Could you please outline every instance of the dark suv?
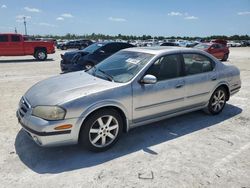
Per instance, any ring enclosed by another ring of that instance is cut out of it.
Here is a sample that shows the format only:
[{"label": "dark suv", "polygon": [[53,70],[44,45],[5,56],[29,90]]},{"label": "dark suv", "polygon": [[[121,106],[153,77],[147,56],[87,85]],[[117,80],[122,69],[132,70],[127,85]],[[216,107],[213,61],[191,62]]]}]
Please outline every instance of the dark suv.
[{"label": "dark suv", "polygon": [[92,44],[94,43],[90,40],[77,40],[75,41],[70,41],[60,45],[60,49],[64,50],[71,49],[83,49]]},{"label": "dark suv", "polygon": [[65,72],[70,72],[82,70],[89,69],[108,57],[122,49],[133,47],[136,47],[133,45],[128,43],[118,42],[98,42],[100,43],[95,43],[89,46],[82,50],[67,52],[63,55],[61,55],[62,60],[61,61],[61,68],[62,72],[67,73]]}]

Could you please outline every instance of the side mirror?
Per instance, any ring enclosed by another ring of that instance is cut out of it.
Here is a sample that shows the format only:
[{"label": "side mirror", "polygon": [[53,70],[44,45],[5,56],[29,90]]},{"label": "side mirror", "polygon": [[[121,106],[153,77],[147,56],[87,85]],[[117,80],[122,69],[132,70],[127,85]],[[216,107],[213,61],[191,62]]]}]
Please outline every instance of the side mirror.
[{"label": "side mirror", "polygon": [[157,82],[157,78],[155,76],[149,74],[145,75],[141,80],[140,83],[145,84],[155,84]]}]

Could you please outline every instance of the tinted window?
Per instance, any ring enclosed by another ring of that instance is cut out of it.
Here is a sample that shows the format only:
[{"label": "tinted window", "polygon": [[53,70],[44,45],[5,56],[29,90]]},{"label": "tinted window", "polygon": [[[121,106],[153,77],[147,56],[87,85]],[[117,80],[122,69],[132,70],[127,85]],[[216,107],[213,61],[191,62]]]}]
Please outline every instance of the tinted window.
[{"label": "tinted window", "polygon": [[109,44],[105,45],[102,49],[105,53],[111,53],[111,54],[116,52],[120,50],[119,45],[114,43]]},{"label": "tinted window", "polygon": [[20,42],[20,36],[16,35],[11,35],[11,41],[14,42]]},{"label": "tinted window", "polygon": [[89,53],[93,53],[98,50],[102,48],[104,45],[103,43],[95,43],[85,48],[83,51],[85,51]]},{"label": "tinted window", "polygon": [[183,54],[184,61],[185,65],[185,71],[186,75],[190,75],[197,74],[205,72],[212,71],[213,67],[213,64],[210,59],[202,55],[198,54]]},{"label": "tinted window", "polygon": [[150,67],[146,74],[150,74],[156,76],[157,80],[164,80],[179,77],[181,74],[181,63],[178,55],[168,55],[160,58]]},{"label": "tinted window", "polygon": [[0,42],[7,42],[8,40],[8,35],[0,35]]}]

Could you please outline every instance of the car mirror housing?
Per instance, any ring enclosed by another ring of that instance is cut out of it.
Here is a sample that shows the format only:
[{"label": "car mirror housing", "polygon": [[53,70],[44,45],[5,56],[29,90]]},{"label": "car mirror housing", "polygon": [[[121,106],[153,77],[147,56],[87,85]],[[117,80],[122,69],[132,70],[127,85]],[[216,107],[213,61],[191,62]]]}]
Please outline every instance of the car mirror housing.
[{"label": "car mirror housing", "polygon": [[153,75],[148,74],[146,75],[141,79],[140,83],[145,84],[155,84],[157,82],[157,78]]}]

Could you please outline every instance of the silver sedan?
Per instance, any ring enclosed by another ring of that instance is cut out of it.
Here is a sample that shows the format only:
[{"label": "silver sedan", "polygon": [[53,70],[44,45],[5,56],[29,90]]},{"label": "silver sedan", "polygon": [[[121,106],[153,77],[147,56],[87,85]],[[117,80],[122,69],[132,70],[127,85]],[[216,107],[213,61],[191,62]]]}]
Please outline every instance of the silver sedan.
[{"label": "silver sedan", "polygon": [[240,72],[236,67],[223,64],[215,58],[207,53],[199,50],[174,47],[153,47],[149,48],[133,48],[120,51],[86,72],[82,71],[54,77],[47,79],[36,84],[27,91],[20,101],[17,116],[20,123],[29,136],[40,146],[53,146],[79,143],[93,151],[103,151],[115,144],[122,132],[126,132],[130,129],[134,127],[158,121],[167,118],[194,111],[203,109],[210,114],[215,115],[220,113],[231,96],[240,90],[241,85]]}]

